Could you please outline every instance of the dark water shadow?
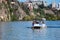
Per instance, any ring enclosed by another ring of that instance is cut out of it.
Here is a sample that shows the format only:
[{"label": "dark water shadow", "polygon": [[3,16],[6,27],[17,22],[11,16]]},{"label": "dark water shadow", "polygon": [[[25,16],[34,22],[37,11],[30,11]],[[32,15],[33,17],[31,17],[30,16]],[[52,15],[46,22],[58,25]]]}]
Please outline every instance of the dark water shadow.
[{"label": "dark water shadow", "polygon": [[[58,26],[47,26],[47,28],[60,28],[60,26],[56,25]],[[26,28],[32,29],[34,27],[28,27]],[[39,28],[34,28],[37,29],[41,29]]]},{"label": "dark water shadow", "polygon": [[47,26],[47,28],[60,28],[60,26]]}]

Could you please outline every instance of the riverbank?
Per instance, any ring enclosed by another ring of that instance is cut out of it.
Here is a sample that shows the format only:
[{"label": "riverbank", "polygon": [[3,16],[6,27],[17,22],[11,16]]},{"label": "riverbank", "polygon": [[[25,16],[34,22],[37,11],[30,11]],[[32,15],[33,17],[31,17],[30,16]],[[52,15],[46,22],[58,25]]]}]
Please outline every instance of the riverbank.
[{"label": "riverbank", "polygon": [[[3,1],[0,4],[1,7],[0,7],[1,9],[0,10],[1,14],[0,14],[0,21],[33,21],[35,18],[36,20],[41,20],[41,18],[43,18],[43,17],[46,18],[46,20],[60,20],[60,10],[56,10],[56,9],[50,8],[50,5],[46,7],[44,7],[42,3],[41,5],[37,5],[39,7],[36,9],[36,8],[32,8],[32,9],[30,7],[28,7],[28,4],[26,4],[22,2],[17,1],[17,0],[13,2],[13,1],[9,1],[9,0],[6,1]],[[32,3],[31,3],[32,4]],[[32,6],[33,6],[33,5]]]}]

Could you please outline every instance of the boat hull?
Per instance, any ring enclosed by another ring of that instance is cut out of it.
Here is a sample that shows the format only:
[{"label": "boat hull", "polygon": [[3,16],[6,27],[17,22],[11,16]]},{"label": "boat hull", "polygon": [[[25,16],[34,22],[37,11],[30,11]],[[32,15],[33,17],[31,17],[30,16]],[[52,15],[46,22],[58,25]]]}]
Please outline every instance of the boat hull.
[{"label": "boat hull", "polygon": [[38,26],[34,26],[34,27],[31,28],[33,29],[38,29],[42,28]]},{"label": "boat hull", "polygon": [[35,29],[46,28],[47,27],[46,24],[40,24],[42,25],[38,24],[33,24],[35,25],[31,28]]}]

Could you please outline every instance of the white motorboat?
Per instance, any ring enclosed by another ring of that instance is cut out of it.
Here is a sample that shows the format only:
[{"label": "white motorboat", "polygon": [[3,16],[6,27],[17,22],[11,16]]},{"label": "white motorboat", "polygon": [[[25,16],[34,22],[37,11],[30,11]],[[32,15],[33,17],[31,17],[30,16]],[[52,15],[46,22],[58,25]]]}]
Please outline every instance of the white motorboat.
[{"label": "white motorboat", "polygon": [[45,23],[45,18],[43,21],[39,22],[35,21],[35,23],[33,23],[33,27],[31,27],[35,29],[46,28],[47,27]]},{"label": "white motorboat", "polygon": [[36,29],[45,28],[47,27],[46,24],[34,24],[32,28]]}]

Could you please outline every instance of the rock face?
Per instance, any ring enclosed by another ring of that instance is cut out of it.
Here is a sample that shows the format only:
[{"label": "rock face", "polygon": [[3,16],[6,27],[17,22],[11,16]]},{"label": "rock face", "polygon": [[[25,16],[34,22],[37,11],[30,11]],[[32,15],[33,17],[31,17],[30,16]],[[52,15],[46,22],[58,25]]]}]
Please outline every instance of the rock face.
[{"label": "rock face", "polygon": [[0,0],[0,21],[11,21],[11,17],[12,19],[11,15],[17,15],[15,16],[19,19],[17,20],[22,20],[22,19],[26,14],[23,9],[19,6],[19,2],[16,0]]},{"label": "rock face", "polygon": [[[22,20],[23,20],[24,17],[28,15],[28,16],[32,16],[31,15],[37,18],[40,19],[39,17],[45,16],[43,15],[48,14],[53,14],[53,15],[57,14],[58,13],[59,17],[60,15],[59,13],[60,13],[60,12],[57,12],[55,13],[54,11],[50,9],[46,9],[42,6],[43,5],[38,6],[38,9],[34,9],[34,8],[31,3],[26,2],[28,3],[22,3],[16,0],[0,0],[0,21],[14,21],[19,20],[17,21]],[[41,8],[43,7],[43,9]],[[32,19],[34,19],[33,17]],[[28,8],[28,6],[29,6],[29,7]],[[40,6],[41,6],[41,7],[40,8]],[[41,15],[42,15],[43,16],[41,16]],[[36,16],[37,16],[38,17],[36,17]],[[29,19],[29,18],[28,17],[28,19]]]},{"label": "rock face", "polygon": [[0,3],[0,21],[7,21],[8,19],[7,18],[7,14],[8,12],[5,6],[6,6],[6,2],[8,1],[5,0],[1,0]]},{"label": "rock face", "polygon": [[44,9],[45,15],[47,13],[52,14],[56,14],[51,10],[50,9],[48,10]]}]

